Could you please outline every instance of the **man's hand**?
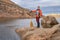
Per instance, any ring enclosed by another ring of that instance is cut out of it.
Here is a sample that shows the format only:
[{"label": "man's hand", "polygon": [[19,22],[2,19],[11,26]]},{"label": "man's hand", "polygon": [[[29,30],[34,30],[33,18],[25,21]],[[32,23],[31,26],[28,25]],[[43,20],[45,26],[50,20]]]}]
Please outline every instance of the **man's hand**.
[{"label": "man's hand", "polygon": [[42,16],[42,18],[46,16],[42,15],[41,18]]},{"label": "man's hand", "polygon": [[43,15],[41,16],[39,17],[41,18],[46,17]]},{"label": "man's hand", "polygon": [[30,13],[32,12],[31,10]]}]

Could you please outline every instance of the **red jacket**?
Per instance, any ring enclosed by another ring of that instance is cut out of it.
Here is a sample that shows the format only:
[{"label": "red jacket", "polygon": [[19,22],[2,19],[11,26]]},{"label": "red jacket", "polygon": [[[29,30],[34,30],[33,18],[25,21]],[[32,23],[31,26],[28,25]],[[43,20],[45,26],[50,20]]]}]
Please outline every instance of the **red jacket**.
[{"label": "red jacket", "polygon": [[[32,12],[34,12],[39,11],[40,15],[41,18],[42,14],[42,10],[38,9],[40,10],[32,10]],[[36,17],[40,17],[38,16],[36,15]]]}]

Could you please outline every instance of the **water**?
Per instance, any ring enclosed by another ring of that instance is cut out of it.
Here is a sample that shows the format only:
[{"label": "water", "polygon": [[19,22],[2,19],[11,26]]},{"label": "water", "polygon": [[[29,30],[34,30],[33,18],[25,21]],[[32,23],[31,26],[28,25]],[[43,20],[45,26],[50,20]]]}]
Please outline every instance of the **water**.
[{"label": "water", "polygon": [[36,26],[36,22],[35,19],[16,19],[14,20],[9,21],[1,23],[0,22],[0,26],[4,26],[9,27],[7,26],[11,27],[9,26],[16,27],[21,27],[19,28],[24,27],[28,27],[30,23],[30,21],[32,21],[35,27]]},{"label": "water", "polygon": [[[20,38],[15,31],[15,28],[28,27],[29,27],[30,21],[32,20],[32,21],[34,25],[35,26],[36,26],[36,22],[35,19],[16,19],[14,20],[12,20],[4,22],[0,22],[0,40],[20,40]],[[56,19],[60,22],[59,20],[60,20],[60,19]]]},{"label": "water", "polygon": [[28,27],[29,27],[29,24],[31,20],[34,22],[35,25],[36,21],[35,23],[35,19],[14,19],[16,20],[12,20],[1,22],[0,23],[0,40],[20,40],[20,38],[16,32],[15,33],[15,28]]}]

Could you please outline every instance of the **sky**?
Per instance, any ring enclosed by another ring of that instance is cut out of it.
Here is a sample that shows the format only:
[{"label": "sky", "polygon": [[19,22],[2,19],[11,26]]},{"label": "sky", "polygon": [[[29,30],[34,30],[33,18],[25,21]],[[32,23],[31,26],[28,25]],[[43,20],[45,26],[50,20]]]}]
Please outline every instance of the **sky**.
[{"label": "sky", "polygon": [[53,6],[60,6],[60,0],[11,0],[22,7],[31,9],[32,8],[36,8],[39,4],[40,7],[44,7]]}]

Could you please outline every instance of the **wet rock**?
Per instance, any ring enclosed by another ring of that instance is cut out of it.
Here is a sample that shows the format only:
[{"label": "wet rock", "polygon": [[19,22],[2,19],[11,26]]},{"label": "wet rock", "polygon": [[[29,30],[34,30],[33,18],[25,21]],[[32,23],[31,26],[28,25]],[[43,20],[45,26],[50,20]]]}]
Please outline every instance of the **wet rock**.
[{"label": "wet rock", "polygon": [[[60,26],[60,24],[56,25],[51,28],[34,28],[34,30],[33,30],[26,28],[20,29],[16,29],[17,34],[20,36],[21,36],[22,40],[47,40],[48,39],[49,40],[52,36],[58,29]],[[47,32],[47,30],[48,30],[48,31]]]},{"label": "wet rock", "polygon": [[58,24],[59,24],[55,17],[51,16],[46,16],[42,18],[41,23],[42,27],[45,28],[50,28],[55,25]]}]

